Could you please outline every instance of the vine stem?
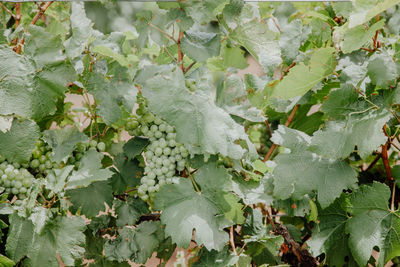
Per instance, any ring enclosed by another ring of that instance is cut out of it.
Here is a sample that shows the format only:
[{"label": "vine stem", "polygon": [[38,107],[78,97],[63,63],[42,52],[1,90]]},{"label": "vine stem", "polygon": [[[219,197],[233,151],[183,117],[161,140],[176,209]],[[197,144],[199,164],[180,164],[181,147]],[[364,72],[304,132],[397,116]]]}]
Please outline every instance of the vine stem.
[{"label": "vine stem", "polygon": [[[294,118],[295,115],[299,107],[299,105],[296,105],[291,112],[285,124],[286,127],[288,127],[291,123]],[[265,162],[268,161],[274,151],[278,145],[274,144],[273,144],[268,151],[263,161]]]},{"label": "vine stem", "polygon": [[[51,1],[41,5],[38,9],[37,13],[36,14],[32,20],[30,24],[31,25],[35,25],[39,19],[43,16],[45,12],[48,8],[53,2],[54,1]],[[24,37],[22,37],[20,41],[18,43],[15,48],[14,47],[16,53],[19,54],[21,53],[21,49],[23,44],[24,44]]]},{"label": "vine stem", "polygon": [[0,7],[1,7],[10,15],[15,19],[16,19],[16,15],[2,3],[0,1]]},{"label": "vine stem", "polygon": [[[382,149],[381,156],[384,166],[388,181],[391,187],[391,194],[392,192],[391,199],[391,211],[394,211],[395,190],[395,184],[391,171],[388,156],[388,146],[390,142],[390,137],[387,142],[383,145],[382,144]],[[384,128],[384,130],[386,126],[385,124]],[[384,131],[385,133],[386,135],[386,131]]]},{"label": "vine stem", "polygon": [[21,18],[21,3],[16,3],[16,10],[15,21],[16,19],[15,24],[15,28],[17,28],[19,26]]},{"label": "vine stem", "polygon": [[176,41],[178,48],[178,62],[180,63],[180,67],[183,72],[185,72],[185,69],[183,63],[183,53],[181,49],[181,39],[183,36],[183,32],[181,31],[180,30],[179,35],[177,42]]},{"label": "vine stem", "polygon": [[[230,227],[229,238],[230,236],[229,241],[232,248],[232,250],[236,256],[238,255],[236,249],[234,241],[234,233],[233,226]],[[238,262],[236,262],[235,266],[238,267],[239,267]]]}]

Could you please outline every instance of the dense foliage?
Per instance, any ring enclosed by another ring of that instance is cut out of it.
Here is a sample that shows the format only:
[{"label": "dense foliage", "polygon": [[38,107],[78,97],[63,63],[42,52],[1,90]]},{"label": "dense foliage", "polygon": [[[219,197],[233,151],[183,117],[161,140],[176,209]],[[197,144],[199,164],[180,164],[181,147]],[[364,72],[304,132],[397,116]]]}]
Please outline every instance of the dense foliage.
[{"label": "dense foliage", "polygon": [[[400,263],[400,190],[395,188],[400,182],[400,9],[399,0],[362,0],[354,2],[308,3],[245,3],[241,0],[192,0],[176,2],[142,3],[84,3],[78,2],[0,3],[0,266],[128,266],[133,262],[144,265],[151,256],[159,259],[159,266],[164,266],[178,248],[185,248],[186,256],[180,251],[174,266],[367,266],[384,266],[386,262]],[[258,76],[245,70],[251,57],[258,62],[263,74]],[[77,98],[84,104],[80,107],[70,101]]]}]

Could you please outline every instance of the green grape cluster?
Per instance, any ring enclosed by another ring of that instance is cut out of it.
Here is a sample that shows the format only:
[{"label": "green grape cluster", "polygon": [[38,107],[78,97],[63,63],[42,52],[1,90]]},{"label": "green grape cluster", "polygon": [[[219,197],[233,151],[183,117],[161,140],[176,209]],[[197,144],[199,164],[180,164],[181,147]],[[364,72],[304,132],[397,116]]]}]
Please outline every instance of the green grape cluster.
[{"label": "green grape cluster", "polygon": [[67,164],[71,165],[75,165],[75,169],[79,168],[79,163],[86,151],[91,150],[95,150],[99,152],[104,152],[106,148],[106,144],[103,142],[97,142],[97,141],[93,139],[88,142],[78,143],[76,147],[75,151],[73,151],[72,156],[68,157]]},{"label": "green grape cluster", "polygon": [[[35,173],[38,178],[44,177],[46,173],[50,170],[54,168],[60,168],[59,164],[56,163],[51,160],[51,156],[52,152],[51,147],[44,142],[44,141],[40,139],[38,140],[37,140],[35,144],[35,148],[32,152],[32,157],[30,163],[29,161],[29,166],[31,169],[33,173]],[[29,167],[24,164],[23,167]]]},{"label": "green grape cluster", "polygon": [[17,195],[20,200],[26,198],[26,193],[33,183],[34,177],[28,170],[17,163],[10,164],[10,163],[4,160],[4,158],[0,157],[0,186],[5,189],[5,193],[10,194]]},{"label": "green grape cluster", "polygon": [[126,119],[125,129],[126,129],[131,136],[136,136],[138,133],[138,128],[140,124],[138,119],[134,114],[130,114],[132,115]]},{"label": "green grape cluster", "polygon": [[143,117],[142,125],[140,128],[141,133],[149,138],[150,142],[145,151],[145,157],[146,161],[145,174],[141,180],[141,184],[138,188],[138,195],[143,200],[147,200],[153,196],[155,192],[157,192],[161,185],[173,183],[179,178],[175,176],[177,171],[184,171],[186,160],[189,154],[187,150],[183,145],[176,142],[176,134],[173,127],[169,125],[161,119],[148,113]]}]

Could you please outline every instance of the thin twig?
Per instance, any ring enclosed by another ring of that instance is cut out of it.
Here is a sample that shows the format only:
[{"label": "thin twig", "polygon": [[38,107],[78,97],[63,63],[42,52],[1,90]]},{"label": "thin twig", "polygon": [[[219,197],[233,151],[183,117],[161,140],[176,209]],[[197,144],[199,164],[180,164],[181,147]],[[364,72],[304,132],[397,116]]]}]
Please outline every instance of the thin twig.
[{"label": "thin twig", "polygon": [[265,123],[267,127],[268,133],[269,131],[270,136],[272,136],[272,131],[270,126],[268,120],[265,120]]},{"label": "thin twig", "polygon": [[184,68],[184,73],[186,73],[197,63],[195,61],[193,62],[186,68]]},{"label": "thin twig", "polygon": [[180,66],[181,69],[184,73],[183,57],[183,53],[181,49],[181,40],[183,36],[183,32],[181,31],[180,30],[179,35],[177,42],[176,41],[178,48],[178,61],[181,65]]},{"label": "thin twig", "polygon": [[164,49],[168,55],[172,58],[175,63],[179,65],[178,61],[176,59],[173,55],[171,55],[168,49],[164,46]]},{"label": "thin twig", "polygon": [[1,7],[9,14],[15,19],[16,19],[16,15],[10,10],[2,3],[0,1],[0,7]]},{"label": "thin twig", "polygon": [[[38,20],[43,16],[45,12],[48,8],[53,2],[53,1],[49,2],[48,2],[40,7],[37,12],[35,16],[32,20],[30,24],[31,25],[35,25]],[[24,37],[22,37],[20,41],[18,43],[14,49],[17,54],[20,54],[22,46],[24,43]]]},{"label": "thin twig", "polygon": [[366,172],[370,170],[379,160],[381,158],[381,154],[377,154],[377,155],[367,168],[364,170],[362,171]]},{"label": "thin twig", "polygon": [[[388,182],[391,186],[392,197],[391,200],[391,211],[394,211],[394,206],[395,188],[395,184],[391,171],[388,156],[388,146],[390,142],[390,138],[383,146],[382,144],[382,159],[387,177],[388,181]],[[383,126],[386,127],[386,126],[387,125]]]},{"label": "thin twig", "polygon": [[277,22],[275,17],[273,16],[271,16],[272,20],[274,23],[279,32],[282,32],[281,28],[279,27],[278,22]]},{"label": "thin twig", "polygon": [[32,18],[31,25],[37,24],[36,23],[44,14],[47,9],[53,2],[52,0],[51,2],[47,2],[47,3],[41,6],[41,8],[39,8],[37,13],[33,19]]},{"label": "thin twig", "polygon": [[237,255],[237,253],[234,241],[233,228],[233,226],[231,226],[230,229],[230,235],[229,233],[230,237],[230,244],[235,255]]},{"label": "thin twig", "polygon": [[15,24],[15,28],[17,28],[19,26],[21,18],[21,3],[16,3],[16,10],[15,21],[16,19]]},{"label": "thin twig", "polygon": [[177,42],[173,36],[167,33],[158,27],[154,25],[149,22],[147,24],[151,27],[155,29],[167,37],[175,42]]},{"label": "thin twig", "polygon": [[[299,105],[296,105],[293,109],[288,118],[285,124],[286,127],[288,127],[291,123],[299,107]],[[264,162],[268,161],[274,151],[278,145],[274,144],[270,147],[270,148],[263,160]]]}]

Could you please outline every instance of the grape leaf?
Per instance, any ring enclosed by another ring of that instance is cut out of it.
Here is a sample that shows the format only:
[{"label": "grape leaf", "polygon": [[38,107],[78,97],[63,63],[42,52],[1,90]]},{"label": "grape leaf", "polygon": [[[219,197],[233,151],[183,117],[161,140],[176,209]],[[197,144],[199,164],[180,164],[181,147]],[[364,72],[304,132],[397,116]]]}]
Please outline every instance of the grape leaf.
[{"label": "grape leaf", "polygon": [[20,217],[15,213],[9,217],[10,223],[10,227],[7,239],[6,246],[6,250],[7,254],[13,261],[17,262],[21,260],[26,254],[32,242],[34,231],[34,227],[31,221],[27,219]]},{"label": "grape leaf", "polygon": [[273,173],[274,181],[274,195],[280,199],[286,199],[291,196],[295,199],[299,199],[315,190],[318,194],[317,199],[323,209],[328,206],[338,197],[339,197],[344,189],[354,188],[356,180],[356,173],[346,162],[339,160],[334,160],[328,157],[324,158],[318,155],[305,150],[309,137],[303,133],[296,130],[292,130],[288,131],[286,127],[281,126],[281,130],[273,134],[273,139],[276,144],[286,146],[292,150],[289,154],[280,153],[275,159],[277,165],[274,169]]},{"label": "grape leaf", "polygon": [[154,203],[156,209],[163,210],[161,216],[161,220],[166,226],[165,231],[167,235],[172,237],[172,241],[176,243],[180,247],[186,248],[190,245],[193,229],[196,229],[195,235],[195,239],[198,244],[204,244],[209,249],[215,249],[220,250],[228,240],[228,235],[221,229],[220,221],[217,216],[222,213],[215,205],[206,198],[195,192],[190,181],[186,179],[180,179],[178,184],[163,186],[160,191],[156,194]]},{"label": "grape leaf", "polygon": [[112,189],[108,182],[109,181],[101,181],[99,182],[95,182],[87,186],[87,187],[69,190],[66,192],[66,196],[70,199],[72,206],[70,209],[73,212],[77,212],[80,208],[81,213],[89,218],[94,217],[98,215],[99,211],[104,211],[106,207],[105,204],[111,206],[114,198],[112,193]]},{"label": "grape leaf", "polygon": [[80,164],[79,169],[71,174],[66,184],[65,189],[74,189],[87,186],[94,182],[98,181],[102,181],[106,180],[111,177],[113,173],[107,169],[102,169],[101,160],[103,156],[102,154],[97,152],[98,151],[90,150],[82,157]]},{"label": "grape leaf", "polygon": [[301,20],[297,19],[292,21],[283,28],[279,40],[279,45],[282,51],[282,56],[286,64],[290,64],[296,57],[298,55],[300,46],[302,41],[302,34],[303,28]]},{"label": "grape leaf", "polygon": [[350,14],[349,18],[348,27],[352,28],[358,25],[360,25],[366,22],[378,14],[395,5],[400,2],[399,0],[386,0],[382,1],[374,0],[371,1],[367,0],[362,0],[360,1],[353,1],[353,8]]},{"label": "grape leaf", "polygon": [[75,216],[69,217],[58,217],[51,223],[46,225],[40,234],[33,233],[33,226],[31,222],[14,214],[13,217],[13,225],[11,229],[11,233],[7,240],[7,252],[14,261],[18,261],[24,256],[28,256],[27,262],[29,266],[59,266],[57,254],[66,265],[74,265],[75,259],[83,255],[85,249],[80,246],[85,240],[84,234],[82,233],[85,228],[85,223],[83,219]]},{"label": "grape leaf", "polygon": [[342,195],[342,196],[324,210],[320,211],[318,218],[319,222],[317,226],[313,229],[313,233],[311,239],[307,243],[313,255],[317,256],[325,252],[326,262],[331,266],[345,266],[345,257],[351,257],[351,254],[349,253],[348,236],[345,232],[346,223],[348,219],[348,216],[344,207],[347,204],[348,198]]},{"label": "grape leaf", "polygon": [[114,158],[115,162],[114,163],[119,172],[115,171],[110,181],[114,192],[117,194],[123,194],[128,186],[134,187],[138,185],[140,181],[140,179],[143,175],[143,168],[139,167],[139,161],[135,159],[131,160],[125,158],[124,154],[119,154]]},{"label": "grape leaf", "polygon": [[211,154],[220,153],[225,156],[229,156],[234,159],[241,158],[246,151],[241,147],[233,142],[239,139],[249,140],[243,128],[232,120],[229,115],[210,101],[208,97],[199,90],[194,93],[187,90],[182,72],[169,66],[165,66],[159,71],[152,69],[148,69],[137,77],[136,81],[140,83],[145,81],[147,74],[155,77],[147,79],[142,94],[148,99],[150,110],[165,120],[170,124],[176,127],[177,131],[177,141],[184,144],[192,154],[199,154],[205,152]]},{"label": "grape leaf", "polygon": [[369,62],[367,68],[367,72],[370,78],[371,78],[371,82],[379,86],[384,87],[389,85],[389,82],[398,78],[398,72],[396,63],[392,60],[394,59],[386,53],[375,54],[369,58]]},{"label": "grape leaf", "polygon": [[28,120],[22,120],[14,119],[11,126],[10,130],[4,133],[0,130],[0,154],[11,162],[20,162],[18,163],[26,162],[30,159],[32,151],[35,147],[35,143],[40,136],[39,129],[35,122]]},{"label": "grape leaf", "polygon": [[388,209],[388,203],[391,193],[389,188],[384,184],[374,182],[371,186],[363,185],[352,195],[351,200],[353,217],[348,220],[346,231],[350,234],[349,245],[351,252],[358,264],[362,266],[366,265],[371,255],[373,249],[376,245],[379,249],[378,263],[377,266],[382,267],[387,262],[393,258],[400,255],[400,224],[399,213]]},{"label": "grape leaf", "polygon": [[273,203],[272,188],[273,190],[272,179],[265,177],[258,181],[245,181],[241,178],[238,177],[237,179],[234,179],[233,187],[233,191],[241,198],[246,205],[250,205],[255,204],[262,203],[268,206]]},{"label": "grape leaf", "polygon": [[150,256],[156,251],[160,244],[164,239],[164,232],[160,222],[143,222],[134,229],[125,227],[118,231],[118,235],[116,239],[107,241],[104,247],[104,249],[107,259],[121,262],[130,259],[137,263],[145,263]]},{"label": "grape leaf", "polygon": [[181,48],[183,53],[191,58],[196,61],[201,62],[205,62],[208,58],[213,57],[219,55],[220,49],[220,37],[217,33],[201,32],[196,31],[196,32],[187,31],[184,36],[181,40]]},{"label": "grape leaf", "polygon": [[206,24],[212,20],[217,19],[215,17],[220,10],[221,12],[223,8],[228,2],[228,0],[194,0],[190,1],[185,1],[180,3],[181,6],[190,17],[196,22],[200,24]]},{"label": "grape leaf", "polygon": [[114,199],[114,209],[117,216],[116,224],[119,228],[120,227],[127,225],[134,225],[140,217],[140,216],[149,212],[149,209],[146,203],[140,200],[132,198],[128,198],[128,200],[126,201],[122,201],[118,199]]},{"label": "grape leaf", "polygon": [[252,236],[244,240],[248,247],[248,254],[250,255],[257,265],[261,265],[265,263],[274,265],[280,262],[278,256],[279,251],[281,246],[284,242],[283,236],[274,236],[270,234],[266,234],[261,236]]},{"label": "grape leaf", "polygon": [[230,114],[240,117],[253,122],[262,122],[266,120],[265,116],[263,115],[261,111],[256,108],[251,106],[251,104],[247,98],[247,94],[244,83],[240,77],[234,76],[227,77],[222,86],[219,87],[217,91],[216,104],[222,108]]},{"label": "grape leaf", "polygon": [[198,253],[196,256],[200,259],[197,261],[191,266],[196,267],[201,267],[208,266],[219,267],[234,266],[238,260],[239,257],[229,252],[229,250],[225,249],[221,251],[212,250],[210,251],[203,247]]},{"label": "grape leaf", "polygon": [[230,33],[229,37],[243,46],[248,50],[250,54],[256,58],[263,68],[266,73],[272,73],[275,67],[282,63],[281,54],[278,42],[276,40],[276,33],[270,31],[267,25],[257,19],[251,21],[241,25],[237,27],[234,31]]},{"label": "grape leaf", "polygon": [[137,88],[127,81],[114,80],[110,81],[106,79],[101,75],[97,73],[90,76],[87,87],[88,92],[94,95],[97,100],[99,100],[99,104],[97,107],[99,115],[101,116],[105,123],[109,125],[116,122],[120,119],[122,115],[121,106],[123,106],[127,111],[131,112],[136,102]]},{"label": "grape leaf", "polygon": [[63,161],[66,162],[67,158],[71,155],[77,143],[83,143],[89,141],[89,137],[75,128],[63,128],[61,129],[54,129],[44,131],[43,139],[52,147],[53,153],[51,157],[53,161],[59,162]]},{"label": "grape leaf", "polygon": [[387,139],[382,130],[383,125],[393,116],[387,110],[369,111],[363,112],[357,112],[346,120],[340,121],[329,121],[326,125],[324,129],[317,132],[313,135],[311,150],[323,156],[329,157],[334,159],[345,158],[354,151],[355,146],[357,146],[357,152],[362,158],[366,158],[371,153],[381,145],[385,143]]},{"label": "grape leaf", "polygon": [[[0,62],[8,62],[7,67],[4,64],[0,70],[0,114],[4,115],[13,114],[28,118],[39,120],[46,116],[55,112],[57,98],[63,97],[64,93],[67,89],[67,83],[72,82],[76,79],[75,74],[70,64],[64,61],[60,61],[60,56],[54,58],[50,55],[43,54],[43,58],[34,56],[36,57],[31,58],[27,55],[23,57],[17,54],[8,47],[0,44]],[[50,43],[56,47],[51,48],[56,50],[58,55],[62,53],[62,47],[58,44],[53,42],[55,37],[48,35],[44,35],[40,34],[40,40],[48,45]]]},{"label": "grape leaf", "polygon": [[141,137],[136,136],[132,138],[123,146],[123,148],[124,154],[129,158],[127,159],[132,159],[138,155],[140,155],[145,147],[149,144],[149,140],[145,138],[141,138]]},{"label": "grape leaf", "polygon": [[336,63],[334,56],[335,49],[331,47],[314,50],[308,66],[303,63],[298,64],[290,69],[289,73],[274,87],[271,97],[276,98],[284,99],[286,100],[297,96],[301,96],[310,90],[324,78],[333,73]]},{"label": "grape leaf", "polygon": [[45,188],[52,191],[55,193],[59,193],[63,191],[65,184],[66,181],[69,175],[73,169],[75,167],[72,165],[68,165],[61,169],[56,169],[50,170],[44,182]]},{"label": "grape leaf", "polygon": [[84,7],[84,3],[75,2],[71,4],[71,13],[70,17],[71,29],[72,36],[64,42],[66,53],[70,59],[74,59],[80,56],[85,50],[90,41],[103,36],[101,32],[93,29],[91,20],[87,18]]},{"label": "grape leaf", "polygon": [[385,23],[385,20],[383,19],[370,26],[367,30],[364,25],[359,25],[346,31],[345,32],[343,37],[342,50],[345,54],[352,52],[359,49],[364,45],[369,42],[371,41],[375,34],[375,32],[383,27]]}]

